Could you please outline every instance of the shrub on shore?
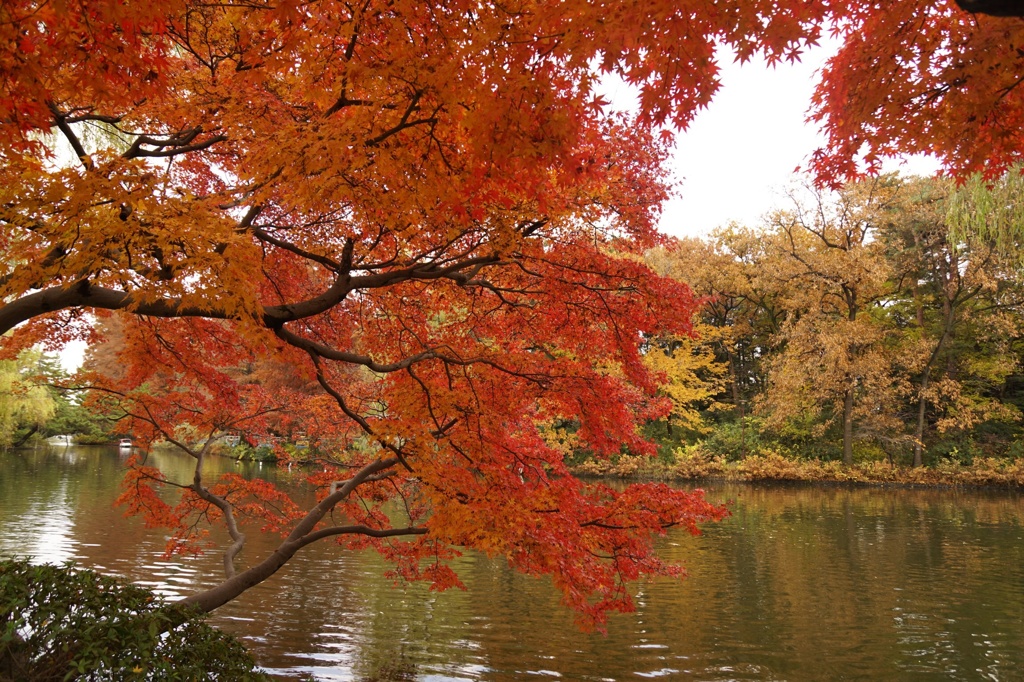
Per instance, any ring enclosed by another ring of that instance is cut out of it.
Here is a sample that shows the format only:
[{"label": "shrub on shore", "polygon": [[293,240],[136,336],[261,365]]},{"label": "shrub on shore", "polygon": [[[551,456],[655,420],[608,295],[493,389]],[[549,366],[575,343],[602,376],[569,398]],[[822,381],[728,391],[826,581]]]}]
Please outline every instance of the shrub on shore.
[{"label": "shrub on shore", "polygon": [[732,463],[724,457],[711,455],[695,445],[675,449],[672,463],[646,457],[623,455],[613,460],[584,462],[572,469],[576,475],[634,479],[693,480],[716,478],[734,481],[786,481],[945,486],[971,486],[1024,487],[1024,459],[976,458],[968,465],[955,461],[940,461],[933,466],[916,468],[897,466],[885,461],[865,461],[847,467],[836,461],[804,460],[787,457],[778,452],[767,450]]},{"label": "shrub on shore", "polygon": [[145,589],[90,571],[64,566],[34,565],[22,560],[0,560],[0,681],[39,682],[78,680],[268,680],[235,638],[207,624],[199,614],[162,600]]}]

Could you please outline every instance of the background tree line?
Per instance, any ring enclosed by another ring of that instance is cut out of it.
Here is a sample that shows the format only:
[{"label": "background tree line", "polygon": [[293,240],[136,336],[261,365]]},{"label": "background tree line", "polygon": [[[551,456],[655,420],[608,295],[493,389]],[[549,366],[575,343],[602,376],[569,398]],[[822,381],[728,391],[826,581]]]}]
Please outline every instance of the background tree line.
[{"label": "background tree line", "polygon": [[[676,446],[699,443],[704,453],[738,460],[767,450],[791,457],[853,462],[885,459],[915,466],[949,460],[968,463],[976,456],[1019,456],[1024,388],[1021,364],[1024,288],[1016,235],[1022,182],[1012,173],[994,186],[978,181],[959,188],[946,179],[885,176],[828,193],[811,189],[791,195],[791,208],[773,213],[758,228],[731,224],[702,239],[685,239],[649,252],[646,259],[655,270],[688,283],[703,300],[691,338],[652,338],[644,360],[667,378],[663,395],[673,403],[670,415],[645,427],[667,458]],[[111,439],[118,411],[95,396],[83,406],[80,396],[55,387],[68,378],[55,357],[33,349],[0,364],[0,444],[23,445],[34,435],[79,434],[87,441]],[[125,341],[115,318],[103,318],[104,342],[89,348],[85,369],[112,378],[124,369],[118,358]],[[268,365],[250,379],[261,385],[280,373]],[[270,390],[281,396],[280,381],[270,381]]]},{"label": "background tree line", "polygon": [[[670,417],[647,426],[666,454],[679,444],[699,443],[706,453],[737,459],[767,449],[794,457],[844,461],[882,460],[918,466],[948,459],[969,463],[976,455],[1019,457],[1024,384],[1021,367],[1024,290],[1015,233],[1019,183],[1014,175],[993,186],[978,181],[960,188],[944,179],[885,176],[827,193],[808,189],[803,197],[794,195],[791,209],[774,212],[757,229],[733,224],[703,239],[686,239],[648,253],[649,263],[658,271],[688,282],[705,301],[699,313],[700,340],[653,340],[647,361],[667,374],[675,407]],[[672,389],[685,384],[687,394]]]},{"label": "background tree line", "polygon": [[59,435],[75,435],[79,443],[103,443],[116,436],[117,414],[82,404],[83,392],[65,388],[69,378],[57,355],[35,348],[20,352],[15,358],[0,360],[0,448],[25,446],[34,440]]}]

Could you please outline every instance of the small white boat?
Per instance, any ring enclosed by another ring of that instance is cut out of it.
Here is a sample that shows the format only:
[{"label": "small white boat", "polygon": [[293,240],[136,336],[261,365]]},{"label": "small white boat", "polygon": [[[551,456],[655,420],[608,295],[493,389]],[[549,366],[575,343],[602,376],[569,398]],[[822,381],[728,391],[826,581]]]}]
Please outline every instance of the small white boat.
[{"label": "small white boat", "polygon": [[127,438],[123,438],[119,440],[119,449],[131,449],[133,446],[131,439]]}]

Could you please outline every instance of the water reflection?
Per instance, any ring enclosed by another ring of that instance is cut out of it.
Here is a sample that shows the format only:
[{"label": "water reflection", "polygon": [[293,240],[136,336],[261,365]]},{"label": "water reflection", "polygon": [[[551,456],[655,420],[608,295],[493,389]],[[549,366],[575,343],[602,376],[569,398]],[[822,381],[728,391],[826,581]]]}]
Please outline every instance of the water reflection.
[{"label": "water reflection", "polygon": [[74,508],[69,504],[68,483],[67,478],[61,478],[55,490],[38,493],[29,497],[24,512],[4,521],[13,537],[21,540],[13,549],[16,553],[36,557],[39,561],[49,563],[63,563],[73,558],[78,544],[74,537]]},{"label": "water reflection", "polygon": [[[636,613],[613,618],[606,636],[579,633],[551,586],[510,572],[503,562],[468,553],[455,566],[470,590],[435,594],[417,586],[393,588],[381,575],[386,567],[373,555],[343,552],[331,543],[308,548],[271,580],[218,611],[213,621],[240,635],[272,674],[292,678],[307,674],[322,680],[613,680],[636,679],[759,680],[878,679],[1014,679],[1024,667],[1024,511],[1019,495],[947,491],[725,486],[708,492],[715,499],[733,499],[733,516],[697,539],[681,534],[665,537],[660,551],[687,564],[691,576],[686,582],[657,581],[638,588]],[[60,561],[67,559],[128,577],[171,597],[211,584],[219,571],[218,556],[164,562],[160,557],[167,536],[148,530],[111,507],[124,466],[114,449],[62,449],[0,454],[0,552]],[[189,480],[189,460],[159,453],[151,457],[175,480]],[[254,533],[242,562],[270,552],[271,542]],[[288,484],[296,476],[266,466],[260,474]],[[223,459],[217,466],[250,474],[255,471]]]}]

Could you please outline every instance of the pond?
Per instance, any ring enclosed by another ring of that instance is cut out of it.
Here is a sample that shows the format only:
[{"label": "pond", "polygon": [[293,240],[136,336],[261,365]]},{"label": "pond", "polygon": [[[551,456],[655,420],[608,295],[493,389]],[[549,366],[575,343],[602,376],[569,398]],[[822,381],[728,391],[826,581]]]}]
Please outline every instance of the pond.
[{"label": "pond", "polygon": [[[317,680],[416,681],[557,679],[574,680],[878,680],[1020,680],[1024,665],[1024,498],[1007,492],[821,487],[768,487],[719,484],[707,488],[710,499],[731,502],[733,515],[696,539],[678,532],[663,540],[661,552],[688,565],[689,577],[683,582],[665,580],[638,586],[636,613],[613,616],[606,635],[580,633],[549,583],[512,573],[502,561],[467,552],[455,565],[468,590],[433,593],[420,586],[395,587],[381,575],[386,567],[374,554],[344,552],[328,543],[308,548],[274,577],[215,613],[211,622],[241,637],[264,668],[283,679],[312,675]],[[214,582],[220,564],[218,555],[164,561],[160,557],[166,537],[112,507],[123,471],[124,455],[115,448],[45,447],[0,454],[0,555],[34,556],[38,561],[69,562],[128,578],[173,598]],[[215,466],[288,483],[289,472],[218,459]],[[176,480],[187,480],[189,461],[171,454],[153,455]],[[241,559],[265,555],[271,542],[253,535]]]}]

